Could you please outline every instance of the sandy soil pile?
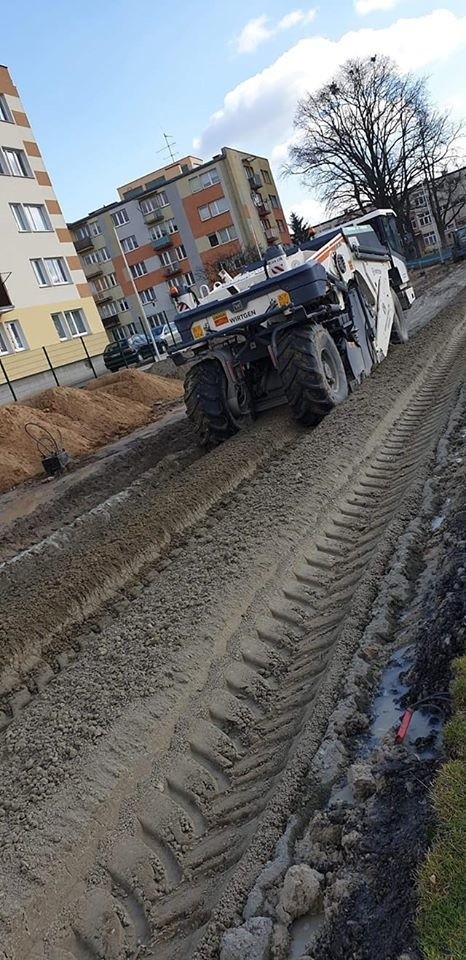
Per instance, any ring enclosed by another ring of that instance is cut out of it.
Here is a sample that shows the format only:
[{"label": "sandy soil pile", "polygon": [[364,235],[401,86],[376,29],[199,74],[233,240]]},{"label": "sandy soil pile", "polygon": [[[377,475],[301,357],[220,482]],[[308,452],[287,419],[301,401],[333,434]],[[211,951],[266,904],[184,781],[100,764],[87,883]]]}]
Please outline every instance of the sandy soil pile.
[{"label": "sandy soil pile", "polygon": [[42,473],[41,456],[33,439],[26,434],[25,425],[32,421],[52,433],[58,442],[74,457],[80,456],[160,416],[167,401],[178,399],[182,392],[182,384],[163,380],[138,371],[125,371],[100,378],[84,389],[65,387],[52,388],[28,399],[27,403],[2,406],[0,413],[0,492]]},{"label": "sandy soil pile", "polygon": [[149,375],[139,370],[124,370],[118,373],[103,376],[86,384],[85,390],[99,393],[103,391],[113,397],[126,398],[150,405],[159,403],[168,400],[178,399],[184,392],[180,382],[168,380],[155,374]]}]

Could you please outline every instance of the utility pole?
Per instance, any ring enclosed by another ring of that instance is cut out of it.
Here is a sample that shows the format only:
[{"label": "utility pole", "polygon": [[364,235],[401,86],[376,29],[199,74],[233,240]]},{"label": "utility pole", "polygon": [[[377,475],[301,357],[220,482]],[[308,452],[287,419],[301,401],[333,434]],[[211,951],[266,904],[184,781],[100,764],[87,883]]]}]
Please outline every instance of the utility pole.
[{"label": "utility pole", "polygon": [[139,305],[141,313],[139,317],[142,326],[147,337],[152,344],[157,360],[162,360],[161,356],[150,325],[145,314],[145,310],[139,292],[137,288],[126,258],[116,227],[114,226],[114,232],[127,272],[129,276],[134,295]]}]

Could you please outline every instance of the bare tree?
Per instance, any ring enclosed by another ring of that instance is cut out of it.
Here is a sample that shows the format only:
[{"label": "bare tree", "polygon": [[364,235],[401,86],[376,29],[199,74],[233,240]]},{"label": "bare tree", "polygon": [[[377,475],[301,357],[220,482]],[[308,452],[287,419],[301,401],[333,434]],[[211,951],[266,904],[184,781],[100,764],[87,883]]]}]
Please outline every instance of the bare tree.
[{"label": "bare tree", "polygon": [[432,214],[437,228],[440,244],[444,248],[447,244],[447,230],[461,213],[466,210],[466,196],[464,170],[459,169],[463,159],[458,149],[459,139],[464,132],[463,123],[454,124],[448,114],[430,109],[428,105],[419,111],[419,125],[423,164],[423,185],[427,194]]},{"label": "bare tree", "polygon": [[[431,110],[425,79],[400,74],[394,63],[385,56],[346,61],[333,80],[313,94],[307,94],[298,105],[295,121],[297,140],[291,148],[287,172],[300,175],[314,189],[330,210],[337,212],[356,206],[363,212],[376,207],[392,209],[396,212],[405,238],[411,234],[411,191],[425,176],[425,157],[432,157],[432,137],[439,137],[436,149],[440,154],[440,142],[447,156],[452,147],[452,132],[447,115]],[[421,136],[421,118],[423,122],[424,140]]]}]

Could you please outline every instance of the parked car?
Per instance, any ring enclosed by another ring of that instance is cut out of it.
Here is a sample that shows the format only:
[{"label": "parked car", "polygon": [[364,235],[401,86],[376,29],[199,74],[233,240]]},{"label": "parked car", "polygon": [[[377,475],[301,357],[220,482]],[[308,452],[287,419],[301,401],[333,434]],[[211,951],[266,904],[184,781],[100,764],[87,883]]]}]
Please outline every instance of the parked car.
[{"label": "parked car", "polygon": [[[136,334],[130,337],[122,339],[109,344],[105,349],[103,356],[105,365],[108,370],[112,372],[129,365],[133,365],[146,360],[150,360],[154,359],[155,351],[152,343],[145,334]],[[154,328],[154,339],[157,339],[157,335],[161,333],[163,327]]]},{"label": "parked car", "polygon": [[181,342],[181,336],[174,322],[170,324],[166,323],[160,328],[160,332],[154,332],[154,339],[160,352],[164,352],[171,347]]},{"label": "parked car", "polygon": [[458,261],[466,259],[466,227],[462,227],[455,230],[453,236],[453,246],[452,255],[454,261]]}]

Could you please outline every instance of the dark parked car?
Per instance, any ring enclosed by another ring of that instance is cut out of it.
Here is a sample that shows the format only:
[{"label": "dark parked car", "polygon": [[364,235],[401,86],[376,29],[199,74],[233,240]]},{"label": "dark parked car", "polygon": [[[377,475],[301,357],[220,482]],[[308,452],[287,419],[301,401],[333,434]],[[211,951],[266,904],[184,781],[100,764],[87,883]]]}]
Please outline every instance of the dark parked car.
[{"label": "dark parked car", "polygon": [[453,246],[452,255],[454,261],[458,261],[466,259],[466,227],[455,229],[453,237]]},{"label": "dark parked car", "polygon": [[[108,370],[113,372],[126,366],[137,364],[142,361],[153,359],[155,354],[154,348],[152,343],[145,334],[136,334],[130,337],[110,343],[105,349],[103,356],[105,365]],[[153,329],[155,338],[162,327]]]}]

